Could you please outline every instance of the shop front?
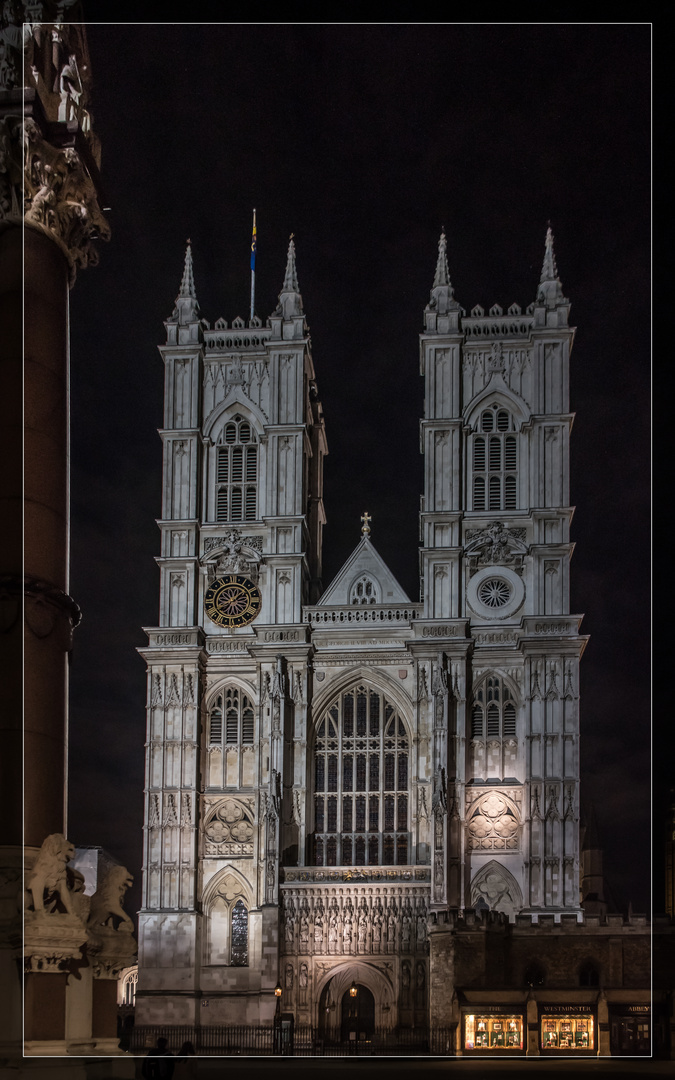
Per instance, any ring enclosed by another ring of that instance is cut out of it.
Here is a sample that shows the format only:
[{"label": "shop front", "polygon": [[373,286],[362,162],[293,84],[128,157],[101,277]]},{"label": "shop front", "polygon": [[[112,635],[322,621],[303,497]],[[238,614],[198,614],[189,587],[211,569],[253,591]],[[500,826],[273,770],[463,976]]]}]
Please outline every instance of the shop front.
[{"label": "shop front", "polygon": [[539,1004],[540,1024],[540,1047],[542,1052],[573,1054],[597,1053],[597,1020],[595,1007],[589,1004]]},{"label": "shop front", "polygon": [[524,1043],[525,1020],[523,1005],[491,1005],[478,1004],[462,1009],[462,1045],[464,1053],[479,1052],[503,1052],[524,1053]]},{"label": "shop front", "polygon": [[651,1008],[649,1004],[617,1004],[609,1006],[610,1036],[610,1050],[612,1055],[647,1055],[651,1053]]}]

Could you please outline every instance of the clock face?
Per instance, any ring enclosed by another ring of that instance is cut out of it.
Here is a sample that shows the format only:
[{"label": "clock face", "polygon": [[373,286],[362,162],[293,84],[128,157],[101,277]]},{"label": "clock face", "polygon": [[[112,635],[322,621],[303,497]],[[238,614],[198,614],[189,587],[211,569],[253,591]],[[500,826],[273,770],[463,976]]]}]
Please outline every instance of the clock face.
[{"label": "clock face", "polygon": [[215,579],[205,593],[205,605],[206,613],[211,620],[221,626],[232,628],[248,625],[258,616],[261,605],[261,594],[256,585],[246,577],[239,575],[229,575]]}]

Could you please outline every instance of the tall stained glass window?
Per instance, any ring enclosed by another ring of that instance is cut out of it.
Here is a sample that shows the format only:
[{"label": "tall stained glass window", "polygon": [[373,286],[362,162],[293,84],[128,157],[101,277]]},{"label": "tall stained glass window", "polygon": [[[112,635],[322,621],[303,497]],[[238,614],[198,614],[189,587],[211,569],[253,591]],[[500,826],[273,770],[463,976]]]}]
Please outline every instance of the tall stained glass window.
[{"label": "tall stained glass window", "polygon": [[395,708],[382,693],[363,684],[341,694],[322,715],[317,726],[314,753],[314,806],[313,859],[315,865],[382,865],[407,864],[409,860],[409,739],[405,725]]}]

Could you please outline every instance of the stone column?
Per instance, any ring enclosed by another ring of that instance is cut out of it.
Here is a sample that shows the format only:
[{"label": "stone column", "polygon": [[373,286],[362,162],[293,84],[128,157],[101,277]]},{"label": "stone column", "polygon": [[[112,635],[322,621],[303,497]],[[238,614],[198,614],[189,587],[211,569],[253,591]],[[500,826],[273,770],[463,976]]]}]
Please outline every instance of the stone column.
[{"label": "stone column", "polygon": [[[63,1053],[66,1024],[66,981],[87,936],[79,919],[62,905],[47,916],[40,909],[27,925],[22,958],[20,916],[22,871],[36,867],[38,858],[54,858],[44,845],[58,836],[65,845],[67,785],[67,670],[72,631],[81,613],[68,593],[69,443],[69,360],[68,293],[78,269],[97,262],[96,239],[109,237],[109,229],[99,202],[99,150],[89,114],[90,66],[84,30],[74,0],[65,0],[59,7],[59,24],[39,23],[43,5],[6,4],[0,16],[3,63],[0,67],[0,314],[3,330],[0,348],[0,416],[6,441],[3,447],[0,498],[4,541],[0,565],[0,654],[10,676],[3,681],[1,811],[8,846],[0,850],[0,954],[12,959],[0,969],[3,1014],[9,1021],[0,1044],[8,1054],[19,1050],[22,1028],[15,1022],[21,960],[25,965],[25,1039]],[[25,803],[21,799],[23,762]],[[61,893],[69,894],[64,878]]]}]

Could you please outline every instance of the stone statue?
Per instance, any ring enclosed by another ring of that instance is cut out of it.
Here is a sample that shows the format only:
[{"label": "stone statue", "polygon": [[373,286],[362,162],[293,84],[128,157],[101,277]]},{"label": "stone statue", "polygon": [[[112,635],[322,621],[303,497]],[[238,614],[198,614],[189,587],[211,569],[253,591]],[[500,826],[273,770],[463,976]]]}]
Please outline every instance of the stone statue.
[{"label": "stone statue", "polygon": [[306,990],[308,983],[308,968],[307,963],[303,962],[300,966],[299,979],[299,984],[301,989]]},{"label": "stone statue", "polygon": [[[26,908],[39,914],[52,913],[59,901],[68,914],[76,914],[68,884],[66,868],[68,863],[75,855],[75,847],[60,833],[54,833],[45,839],[33,867],[27,876],[26,883]],[[44,907],[47,900],[48,907]]]},{"label": "stone statue", "polygon": [[133,877],[124,866],[115,865],[108,870],[92,898],[89,922],[90,927],[108,926],[115,930],[133,932],[133,922],[123,909],[122,904],[128,888],[133,884]]},{"label": "stone statue", "polygon": [[306,905],[306,901],[304,901],[300,913],[300,940],[305,946],[308,942],[309,936],[309,913]]},{"label": "stone statue", "polygon": [[407,902],[402,915],[402,946],[404,950],[409,949],[411,937],[412,921],[411,911],[408,903]]},{"label": "stone statue", "polygon": [[374,912],[373,919],[373,944],[379,946],[381,942],[383,921],[383,911],[381,906],[378,901],[378,904]]},{"label": "stone statue", "polygon": [[393,944],[395,940],[397,917],[397,911],[395,901],[392,901],[392,903],[388,910],[387,919],[387,936],[388,942]]},{"label": "stone statue", "polygon": [[343,935],[343,943],[345,948],[349,948],[351,944],[352,934],[353,910],[350,902],[349,901],[344,910]]}]

